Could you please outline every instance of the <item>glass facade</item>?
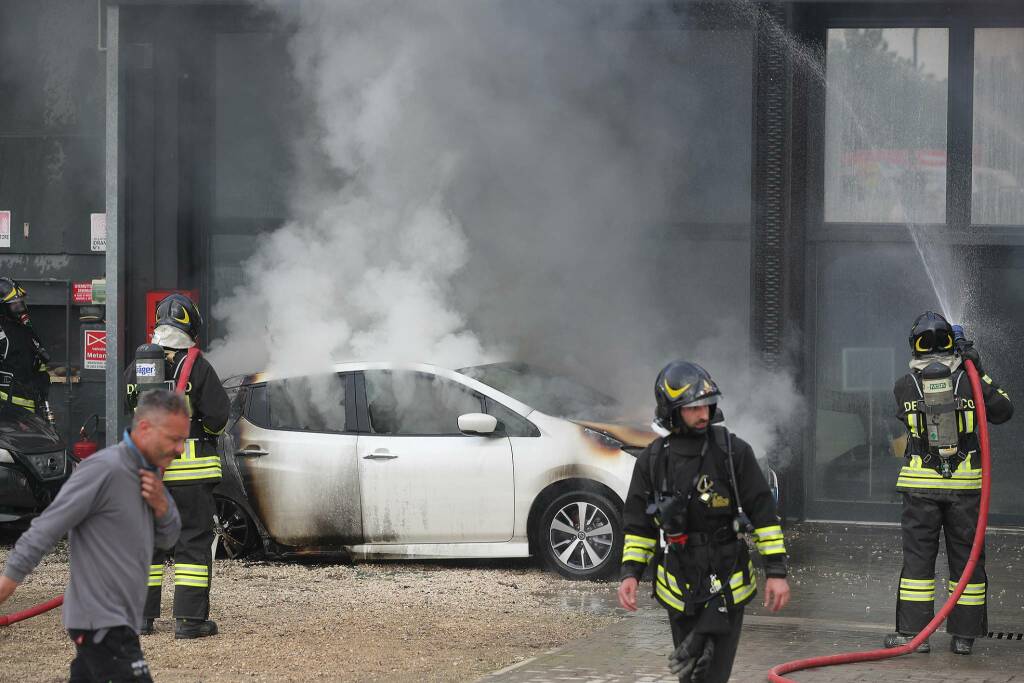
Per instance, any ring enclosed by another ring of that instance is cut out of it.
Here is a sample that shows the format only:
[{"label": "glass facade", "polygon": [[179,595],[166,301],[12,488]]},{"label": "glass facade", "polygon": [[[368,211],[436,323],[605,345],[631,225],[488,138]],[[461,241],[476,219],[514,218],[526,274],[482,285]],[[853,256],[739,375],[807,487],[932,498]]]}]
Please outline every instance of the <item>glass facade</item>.
[{"label": "glass facade", "polygon": [[948,48],[948,29],[859,29],[829,29],[827,39],[825,174],[825,220],[830,222],[937,223],[945,221]]},{"label": "glass facade", "polygon": [[1005,225],[1024,225],[1024,28],[1000,28],[996,29],[980,29],[975,31],[973,124],[972,222],[976,224]]},{"label": "glass facade", "polygon": [[[963,326],[980,350],[985,371],[1017,401],[1020,383],[1013,340],[1024,332],[1024,248],[992,231],[965,236],[948,225],[946,188],[970,187],[971,219],[976,226],[1024,224],[1022,177],[1024,167],[1024,28],[975,29],[962,28],[827,28],[822,219],[808,246],[808,347],[813,358],[814,419],[804,466],[809,496],[806,513],[811,518],[898,521],[896,481],[905,430],[895,416],[893,382],[909,369],[908,333],[914,318],[926,310],[936,310]],[[1010,521],[1024,516],[1024,501],[1014,493],[1024,482],[1024,466],[1016,456],[1024,426],[1013,420],[1004,425],[990,425],[994,476],[991,512]],[[963,74],[966,58],[973,67],[973,119],[949,117],[951,73]],[[954,168],[946,164],[947,140],[963,140],[972,135],[970,164]],[[974,31],[974,53],[950,51],[950,31]]]}]

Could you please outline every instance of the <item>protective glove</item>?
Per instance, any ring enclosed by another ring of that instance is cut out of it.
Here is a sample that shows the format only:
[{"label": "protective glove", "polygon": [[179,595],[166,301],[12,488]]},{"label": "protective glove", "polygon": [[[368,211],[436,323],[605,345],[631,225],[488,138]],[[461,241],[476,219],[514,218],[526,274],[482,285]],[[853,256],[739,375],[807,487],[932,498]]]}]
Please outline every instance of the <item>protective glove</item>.
[{"label": "protective glove", "polygon": [[678,676],[681,683],[701,683],[708,672],[714,655],[714,638],[706,634],[701,634],[691,631],[675,650],[669,656],[669,669],[673,675]]},{"label": "protective glove", "polygon": [[963,360],[968,360],[972,361],[979,374],[984,374],[982,367],[978,350],[974,346],[973,340],[959,339],[955,343],[956,349]]}]

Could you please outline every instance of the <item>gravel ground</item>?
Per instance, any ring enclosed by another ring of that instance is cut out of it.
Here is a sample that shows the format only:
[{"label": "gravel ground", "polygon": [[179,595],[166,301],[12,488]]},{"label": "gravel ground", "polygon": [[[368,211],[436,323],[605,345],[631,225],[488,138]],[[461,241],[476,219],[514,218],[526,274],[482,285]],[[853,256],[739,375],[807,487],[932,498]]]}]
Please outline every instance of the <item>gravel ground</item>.
[{"label": "gravel ground", "polygon": [[[588,610],[588,605],[605,605],[616,584],[568,582],[539,568],[531,561],[296,564],[216,560],[211,614],[222,630],[217,637],[192,641],[174,641],[172,619],[158,620],[156,633],[141,640],[156,681],[391,681],[468,681],[598,630],[617,620],[606,608]],[[60,623],[59,610],[0,629],[0,681],[22,683],[65,680],[74,649]],[[48,557],[0,610],[4,614],[22,610],[62,592],[67,579],[67,551],[63,545]],[[168,575],[164,587],[164,612],[168,615],[173,589]],[[0,566],[11,547],[0,544]]]}]

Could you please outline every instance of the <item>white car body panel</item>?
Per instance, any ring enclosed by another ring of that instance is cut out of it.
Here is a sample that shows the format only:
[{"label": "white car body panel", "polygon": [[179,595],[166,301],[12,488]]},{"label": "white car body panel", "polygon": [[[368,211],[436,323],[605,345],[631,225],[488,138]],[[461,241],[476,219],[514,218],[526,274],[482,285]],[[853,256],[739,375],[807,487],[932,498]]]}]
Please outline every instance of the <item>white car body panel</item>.
[{"label": "white car body panel", "polygon": [[[243,450],[258,435],[260,445],[276,440],[271,455],[249,461],[249,468],[268,473],[260,478],[257,498],[273,499],[273,505],[255,505],[272,539],[282,544],[324,547],[313,535],[325,527],[324,516],[338,520],[327,524],[352,530],[352,515],[361,520],[359,538],[334,546],[356,557],[418,557],[422,558],[517,557],[528,555],[529,514],[539,495],[554,483],[567,480],[587,480],[609,488],[621,504],[628,488],[636,458],[588,427],[536,411],[521,402],[464,374],[430,365],[362,362],[337,364],[328,370],[340,373],[377,370],[421,372],[450,380],[485,396],[531,422],[540,431],[540,436],[416,436],[361,434],[333,435],[263,430],[247,423],[238,447]],[[286,378],[263,372],[248,381],[252,384]],[[398,458],[366,458],[382,450]]]},{"label": "white car body panel", "polygon": [[[360,494],[362,508],[365,543],[397,543],[404,544],[508,541],[512,537],[514,520],[513,497],[514,484],[512,450],[506,437],[458,436],[399,436],[359,435],[358,440]],[[486,504],[481,505],[481,495],[486,492]]]}]

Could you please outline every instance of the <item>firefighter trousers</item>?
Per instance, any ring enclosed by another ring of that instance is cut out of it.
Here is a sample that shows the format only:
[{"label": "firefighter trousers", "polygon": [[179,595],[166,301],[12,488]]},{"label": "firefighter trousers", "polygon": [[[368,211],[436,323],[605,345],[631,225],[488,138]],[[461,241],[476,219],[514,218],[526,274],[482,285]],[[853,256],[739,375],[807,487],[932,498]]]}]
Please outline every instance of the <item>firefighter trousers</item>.
[{"label": "firefighter trousers", "polygon": [[[935,564],[938,552],[940,530],[944,531],[949,569],[948,587],[944,597],[948,597],[959,580],[969,558],[979,513],[980,493],[938,493],[933,495],[903,492],[902,536],[904,560],[898,592],[896,628],[902,634],[918,634],[933,618],[936,593]],[[966,588],[948,618],[947,630],[950,634],[970,638],[984,636],[987,632],[987,576],[984,569],[984,547]]]},{"label": "firefighter trousers", "polygon": [[[742,627],[744,607],[729,609],[730,630],[728,634],[715,637],[715,648],[712,663],[702,683],[726,683],[729,679],[738,647]],[[684,616],[678,612],[669,611],[669,615],[674,647],[678,646],[695,627],[700,616]]]},{"label": "firefighter trousers", "polygon": [[174,556],[174,593],[173,616],[177,618],[197,619],[204,620],[209,618],[209,598],[212,569],[212,544],[215,536],[213,518],[216,510],[212,493],[215,483],[198,483],[171,486],[167,487],[178,508],[182,526],[179,540],[172,551],[156,549],[151,563],[144,617],[151,620],[160,616],[162,579],[168,556]]}]

